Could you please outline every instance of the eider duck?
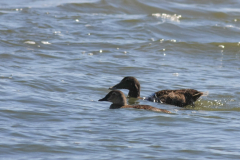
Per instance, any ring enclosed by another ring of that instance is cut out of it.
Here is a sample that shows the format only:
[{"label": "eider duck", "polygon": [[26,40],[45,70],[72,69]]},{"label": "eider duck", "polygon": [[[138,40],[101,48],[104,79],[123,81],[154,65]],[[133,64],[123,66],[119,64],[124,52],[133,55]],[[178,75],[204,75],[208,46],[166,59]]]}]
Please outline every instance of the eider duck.
[{"label": "eider duck", "polygon": [[154,111],[167,113],[171,113],[170,111],[163,109],[161,109],[147,105],[128,105],[127,102],[125,95],[120,91],[118,90],[113,90],[115,91],[111,91],[103,98],[98,100],[101,101],[108,101],[113,103],[110,105],[110,109],[127,108],[143,109],[148,110]]},{"label": "eider duck", "polygon": [[131,97],[142,99],[155,102],[168,104],[173,105],[180,107],[183,107],[189,105],[193,105],[194,107],[194,102],[201,96],[205,93],[192,89],[188,89],[172,90],[162,90],[154,93],[150,96],[141,98],[140,95],[140,84],[138,80],[134,77],[124,77],[121,81],[121,82],[109,88],[110,90],[121,89],[128,89],[129,91],[128,96]]}]

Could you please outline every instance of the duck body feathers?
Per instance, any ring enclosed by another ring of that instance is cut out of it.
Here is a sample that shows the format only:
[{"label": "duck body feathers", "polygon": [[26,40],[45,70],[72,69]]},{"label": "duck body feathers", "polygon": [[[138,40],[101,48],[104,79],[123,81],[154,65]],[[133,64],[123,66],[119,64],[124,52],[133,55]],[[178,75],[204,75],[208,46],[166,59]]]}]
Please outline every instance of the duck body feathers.
[{"label": "duck body feathers", "polygon": [[194,105],[194,103],[199,97],[203,95],[203,93],[193,89],[182,89],[178,90],[163,90],[156,92],[150,96],[146,98],[142,98],[144,99],[155,102],[168,104],[177,106],[182,107],[189,105]]}]

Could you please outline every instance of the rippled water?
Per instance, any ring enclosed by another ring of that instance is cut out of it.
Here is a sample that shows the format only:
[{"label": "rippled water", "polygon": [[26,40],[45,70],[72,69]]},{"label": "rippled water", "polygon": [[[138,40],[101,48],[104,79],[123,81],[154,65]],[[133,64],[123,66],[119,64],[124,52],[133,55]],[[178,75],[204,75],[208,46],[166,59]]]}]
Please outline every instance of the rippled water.
[{"label": "rippled water", "polygon": [[[238,141],[240,137],[240,83],[240,2],[236,0],[220,1],[213,0],[203,1],[176,0],[172,1],[142,0],[121,0],[117,1],[105,0],[47,0],[43,1],[23,0],[0,1],[0,4],[0,117],[1,121],[0,126],[0,158],[5,159],[240,159],[240,145]],[[109,110],[110,103],[97,101],[109,92],[108,88],[121,80],[125,76],[134,76],[141,82],[141,96],[147,96],[156,91],[163,89],[193,88],[202,91],[208,91],[209,95],[198,100],[195,108],[188,107],[184,109],[173,106],[132,99],[128,99],[130,104],[146,104],[169,110],[174,114],[166,114],[142,110],[126,109]]]}]

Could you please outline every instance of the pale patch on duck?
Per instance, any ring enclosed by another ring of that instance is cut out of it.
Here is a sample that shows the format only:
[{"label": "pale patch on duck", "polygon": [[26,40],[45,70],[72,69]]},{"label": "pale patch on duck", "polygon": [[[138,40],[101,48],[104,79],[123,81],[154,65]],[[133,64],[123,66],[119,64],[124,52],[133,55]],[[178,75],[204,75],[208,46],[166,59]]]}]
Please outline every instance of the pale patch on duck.
[{"label": "pale patch on duck", "polygon": [[142,97],[143,100],[146,100],[159,103],[163,103],[156,95],[156,93],[151,94],[150,96],[146,97]]}]

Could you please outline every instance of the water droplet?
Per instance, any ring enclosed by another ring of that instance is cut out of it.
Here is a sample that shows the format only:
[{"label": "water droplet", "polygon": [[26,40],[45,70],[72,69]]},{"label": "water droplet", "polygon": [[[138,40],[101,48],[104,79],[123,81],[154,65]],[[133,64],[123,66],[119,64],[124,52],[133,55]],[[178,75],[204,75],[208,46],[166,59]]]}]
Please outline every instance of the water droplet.
[{"label": "water droplet", "polygon": [[98,51],[101,53],[102,53],[102,50]]},{"label": "water droplet", "polygon": [[74,21],[79,22],[79,20],[77,19]]}]

